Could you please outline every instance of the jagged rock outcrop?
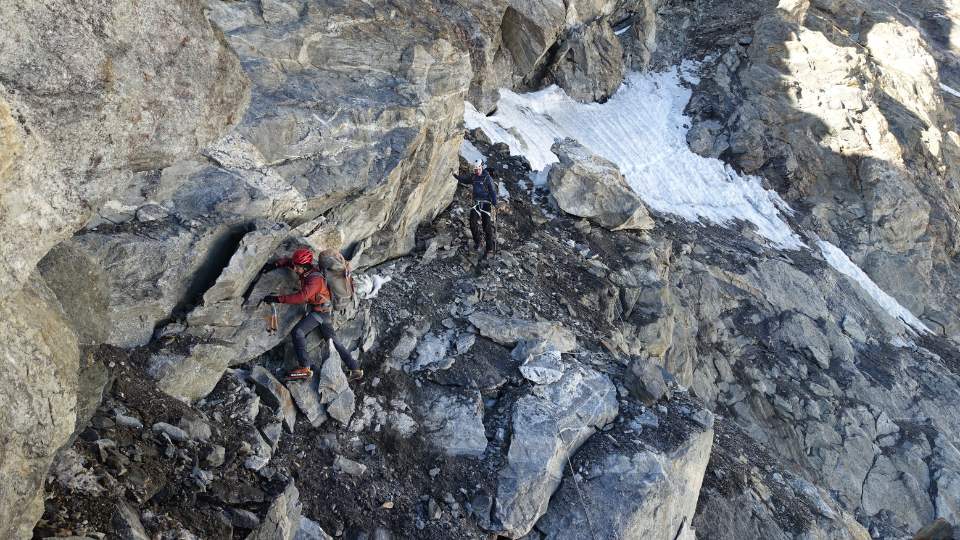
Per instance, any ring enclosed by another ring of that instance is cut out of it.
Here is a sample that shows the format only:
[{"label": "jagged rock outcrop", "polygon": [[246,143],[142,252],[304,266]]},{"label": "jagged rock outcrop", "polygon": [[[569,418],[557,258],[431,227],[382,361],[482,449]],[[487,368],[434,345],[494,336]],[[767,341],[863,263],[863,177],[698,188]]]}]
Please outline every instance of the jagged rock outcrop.
[{"label": "jagged rock outcrop", "polygon": [[548,68],[549,78],[566,91],[568,95],[582,102],[603,102],[617,90],[623,80],[625,73],[622,47],[609,24],[604,18],[573,30],[557,47],[553,62]]},{"label": "jagged rock outcrop", "polygon": [[78,366],[80,354],[77,339],[55,297],[36,273],[27,285],[0,302],[0,393],[0,423],[3,427],[3,436],[0,442],[0,537],[29,538],[34,524],[43,511],[43,483],[55,454],[74,432],[77,407]]},{"label": "jagged rock outcrop", "polygon": [[664,406],[642,412],[634,407],[622,412],[617,420],[635,431],[631,435],[619,430],[612,432],[614,450],[607,449],[610,441],[598,438],[587,443],[571,462],[578,475],[566,477],[551,501],[548,512],[537,522],[536,529],[548,539],[609,538],[644,538],[670,540],[693,535],[691,527],[703,476],[710,457],[713,440],[713,418],[710,412],[692,403],[675,400]]},{"label": "jagged rock outcrop", "polygon": [[803,201],[803,222],[822,237],[839,245],[881,286],[943,335],[954,338],[960,330],[960,317],[954,300],[959,289],[955,258],[958,248],[960,190],[952,174],[959,151],[955,115],[948,104],[956,99],[942,83],[954,84],[954,49],[938,24],[918,23],[922,20],[950,20],[940,2],[910,2],[901,7],[878,1],[781,2],[779,8],[765,10],[745,40],[730,47],[709,66],[688,108],[695,118],[689,136],[692,148],[702,154],[723,157],[745,172],[763,175],[791,201]]},{"label": "jagged rock outcrop", "polygon": [[622,230],[627,229],[648,230],[654,227],[654,223],[640,197],[632,191],[616,165],[591,153],[579,143],[570,139],[565,139],[554,144],[551,149],[561,160],[550,168],[548,179],[551,195],[562,210],[572,215],[589,219],[610,230]]},{"label": "jagged rock outcrop", "polygon": [[615,388],[607,377],[589,368],[573,364],[558,382],[547,385],[535,386],[532,392],[517,401],[512,416],[512,434],[505,466],[499,474],[492,525],[500,534],[513,538],[519,538],[530,532],[537,520],[546,513],[549,500],[559,485],[568,459],[587,439],[617,415],[618,407]]},{"label": "jagged rock outcrop", "polygon": [[6,297],[26,281],[36,263],[58,242],[69,237],[85,220],[120,188],[132,172],[165,167],[211,142],[240,120],[249,95],[247,81],[234,54],[206,18],[200,2],[185,0],[172,3],[154,1],[120,7],[108,2],[86,3],[80,16],[63,21],[59,14],[74,8],[59,2],[32,3],[4,2],[5,25],[0,37],[0,123],[4,135],[0,148],[0,181],[4,211],[0,220],[0,243],[3,247],[0,285]]}]

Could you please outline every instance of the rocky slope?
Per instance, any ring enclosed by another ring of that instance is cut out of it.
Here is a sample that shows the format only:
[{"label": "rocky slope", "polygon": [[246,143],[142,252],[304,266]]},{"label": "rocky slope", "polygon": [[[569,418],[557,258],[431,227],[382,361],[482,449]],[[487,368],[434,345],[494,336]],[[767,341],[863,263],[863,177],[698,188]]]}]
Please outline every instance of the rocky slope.
[{"label": "rocky slope", "polygon": [[[412,537],[655,537],[790,538],[904,538],[937,519],[960,522],[960,418],[954,405],[960,393],[957,239],[960,197],[955,178],[957,79],[952,7],[933,0],[893,4],[879,0],[757,2],[630,0],[357,3],[268,0],[114,4],[51,1],[0,5],[10,20],[0,32],[0,351],[0,536],[95,535],[289,538],[352,535]],[[558,141],[546,189],[532,187],[529,163],[476,131],[466,153],[481,151],[512,200],[501,219],[504,253],[478,276],[465,252],[465,211],[450,175],[458,166],[465,110],[494,111],[499,88],[530,91],[555,83],[577,101],[607,101],[629,71],[670,67],[685,59],[701,63],[687,107],[690,149],[761,177],[797,211],[787,219],[807,245],[836,244],[931,333],[893,317],[863,280],[838,272],[828,250],[777,249],[743,223],[719,227],[648,209],[624,182],[625,171],[574,141]],[[256,279],[261,264],[298,244],[340,248],[361,270],[393,280],[338,322],[371,374],[351,390],[332,361],[309,384],[285,388],[271,378],[290,362],[283,338],[298,316],[284,310],[279,335],[266,335],[259,297],[293,284],[282,271]]]}]

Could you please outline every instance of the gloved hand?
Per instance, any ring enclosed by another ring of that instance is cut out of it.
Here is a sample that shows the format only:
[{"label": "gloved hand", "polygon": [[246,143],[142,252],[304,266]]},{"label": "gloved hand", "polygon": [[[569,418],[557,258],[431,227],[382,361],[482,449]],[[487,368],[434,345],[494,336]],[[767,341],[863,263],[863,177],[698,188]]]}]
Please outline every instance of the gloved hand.
[{"label": "gloved hand", "polygon": [[267,262],[263,267],[260,272],[260,274],[264,274],[274,270],[278,267],[277,266],[275,262]]},{"label": "gloved hand", "polygon": [[268,295],[263,298],[263,302],[268,304],[272,304],[280,302],[278,296],[274,295]]}]

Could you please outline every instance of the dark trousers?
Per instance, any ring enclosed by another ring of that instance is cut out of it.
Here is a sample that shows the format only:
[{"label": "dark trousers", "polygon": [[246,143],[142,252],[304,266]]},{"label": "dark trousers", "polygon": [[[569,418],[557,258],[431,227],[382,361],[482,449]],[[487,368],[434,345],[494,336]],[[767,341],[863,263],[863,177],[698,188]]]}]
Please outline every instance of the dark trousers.
[{"label": "dark trousers", "polygon": [[342,361],[344,361],[351,370],[359,369],[359,366],[350,353],[338,340],[333,327],[329,313],[311,312],[304,317],[293,329],[292,336],[295,352],[301,367],[309,367],[311,363],[306,350],[306,336],[318,328],[324,340],[331,339]]},{"label": "dark trousers", "polygon": [[469,221],[471,233],[475,248],[479,247],[481,243],[481,222],[482,224],[482,233],[486,241],[486,253],[495,252],[496,246],[495,228],[492,217],[493,208],[490,202],[480,202],[471,209]]}]

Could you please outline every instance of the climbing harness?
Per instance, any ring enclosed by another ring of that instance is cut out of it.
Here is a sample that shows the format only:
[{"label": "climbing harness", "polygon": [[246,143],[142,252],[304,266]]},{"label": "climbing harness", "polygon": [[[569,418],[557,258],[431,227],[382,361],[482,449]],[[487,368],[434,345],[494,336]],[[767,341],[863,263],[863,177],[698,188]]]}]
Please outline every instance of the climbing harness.
[{"label": "climbing harness", "polygon": [[492,219],[494,219],[494,215],[489,211],[482,209],[481,207],[484,203],[492,206],[490,202],[486,201],[482,201],[477,203],[473,206],[472,210],[482,217],[484,213]]}]

